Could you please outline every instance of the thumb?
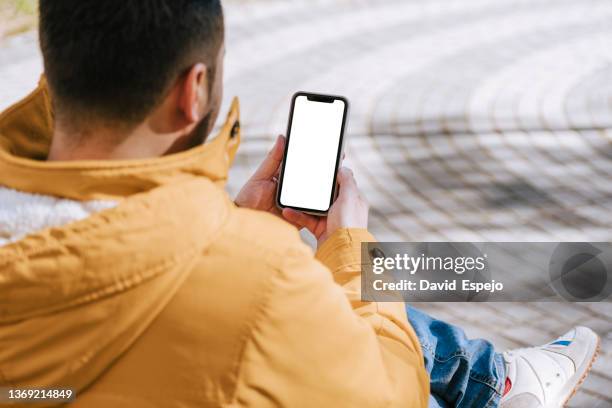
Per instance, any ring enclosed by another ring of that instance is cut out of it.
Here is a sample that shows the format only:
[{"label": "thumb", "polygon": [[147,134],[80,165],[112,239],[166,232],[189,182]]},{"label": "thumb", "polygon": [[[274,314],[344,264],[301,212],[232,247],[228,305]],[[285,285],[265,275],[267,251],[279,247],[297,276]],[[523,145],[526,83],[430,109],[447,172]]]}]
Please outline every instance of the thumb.
[{"label": "thumb", "polygon": [[353,172],[350,168],[346,167],[340,167],[337,178],[339,187],[339,197],[346,194],[350,194],[354,192],[358,192],[358,188],[354,176]]},{"label": "thumb", "polygon": [[317,218],[307,214],[300,212],[294,210],[289,208],[285,208],[282,212],[282,215],[286,220],[300,229],[305,228],[312,232],[314,234],[317,228],[318,222]]}]

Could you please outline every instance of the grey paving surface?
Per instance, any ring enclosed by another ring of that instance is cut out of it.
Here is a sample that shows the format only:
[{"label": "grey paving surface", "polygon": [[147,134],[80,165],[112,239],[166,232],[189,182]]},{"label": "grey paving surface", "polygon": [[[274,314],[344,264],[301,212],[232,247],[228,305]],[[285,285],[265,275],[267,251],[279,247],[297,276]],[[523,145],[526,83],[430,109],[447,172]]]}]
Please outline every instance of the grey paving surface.
[{"label": "grey paving surface", "polygon": [[[345,94],[352,102],[347,159],[372,205],[372,230],[380,240],[610,241],[612,233],[612,67],[612,2],[605,0],[561,1],[541,0],[407,1],[403,0],[251,1],[226,1],[228,20],[226,96],[237,95],[241,98],[244,139],[228,189],[234,193],[271,145],[274,136],[285,131],[289,99],[294,90],[306,90]],[[436,316],[463,326],[469,335],[490,339],[500,350],[547,342],[577,323],[590,326],[602,336],[602,353],[591,374],[569,406],[576,407],[612,407],[612,304],[513,303],[469,304],[437,304],[418,305]],[[42,68],[33,33],[0,44],[0,108],[7,105],[31,88]]]}]

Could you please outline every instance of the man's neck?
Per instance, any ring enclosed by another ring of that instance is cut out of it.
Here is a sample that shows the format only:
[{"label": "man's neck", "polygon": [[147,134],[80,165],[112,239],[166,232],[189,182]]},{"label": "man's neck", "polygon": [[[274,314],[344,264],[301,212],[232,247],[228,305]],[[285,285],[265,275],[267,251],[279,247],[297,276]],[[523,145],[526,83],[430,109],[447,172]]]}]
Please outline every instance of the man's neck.
[{"label": "man's neck", "polygon": [[122,160],[158,157],[188,149],[194,144],[187,135],[160,133],[155,133],[146,124],[140,125],[134,129],[127,131],[99,128],[91,130],[70,131],[58,124],[54,132],[47,161],[103,160]]}]

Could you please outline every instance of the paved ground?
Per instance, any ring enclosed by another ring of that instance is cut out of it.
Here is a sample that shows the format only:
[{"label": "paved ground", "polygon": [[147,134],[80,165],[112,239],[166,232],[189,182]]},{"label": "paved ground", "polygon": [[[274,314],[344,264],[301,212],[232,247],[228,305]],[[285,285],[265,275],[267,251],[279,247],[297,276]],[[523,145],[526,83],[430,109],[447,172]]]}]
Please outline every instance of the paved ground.
[{"label": "paved ground", "polygon": [[[540,0],[408,1],[404,0],[254,1],[227,1],[228,29],[226,96],[241,96],[244,142],[228,187],[233,193],[257,164],[277,133],[284,133],[290,96],[297,89],[345,94],[352,102],[347,163],[352,166],[372,205],[372,229],[380,240],[610,241],[612,233],[612,77],[612,3],[608,0],[561,1]],[[470,335],[489,338],[501,349],[544,343],[576,324],[590,325],[602,335],[603,353],[571,407],[612,407],[612,304],[493,303],[489,304],[421,304],[423,308],[441,318],[463,325]],[[32,87],[41,68],[33,33],[0,44],[0,108],[5,106]]]}]

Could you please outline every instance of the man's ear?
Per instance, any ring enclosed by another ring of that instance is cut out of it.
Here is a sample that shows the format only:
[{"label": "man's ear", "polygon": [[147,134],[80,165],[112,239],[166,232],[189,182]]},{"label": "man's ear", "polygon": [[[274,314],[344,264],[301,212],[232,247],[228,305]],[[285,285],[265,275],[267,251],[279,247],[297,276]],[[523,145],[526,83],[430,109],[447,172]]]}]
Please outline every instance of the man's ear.
[{"label": "man's ear", "polygon": [[191,124],[199,122],[204,115],[209,102],[207,68],[203,63],[197,63],[191,67],[184,77],[179,98],[179,106],[186,121]]}]

